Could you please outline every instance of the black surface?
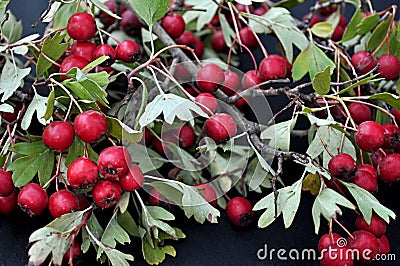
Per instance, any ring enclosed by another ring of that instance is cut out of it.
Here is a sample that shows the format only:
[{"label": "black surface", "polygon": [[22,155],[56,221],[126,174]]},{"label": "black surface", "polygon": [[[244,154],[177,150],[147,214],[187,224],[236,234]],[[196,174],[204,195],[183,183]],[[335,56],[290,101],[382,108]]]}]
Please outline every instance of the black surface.
[{"label": "black surface", "polygon": [[[311,215],[311,209],[313,198],[307,193],[303,193],[300,207],[291,229],[285,229],[281,218],[265,229],[261,230],[254,227],[243,230],[232,228],[228,222],[223,211],[219,224],[208,224],[200,225],[191,220],[187,222],[182,222],[181,227],[188,237],[173,244],[178,252],[175,259],[169,257],[165,260],[164,265],[287,265],[318,265],[318,261],[279,261],[276,256],[271,260],[260,261],[256,255],[257,251],[266,244],[271,248],[277,249],[282,248],[289,249],[316,248],[320,236],[314,235],[314,227]],[[47,223],[44,216],[31,219],[18,211],[8,217],[0,216],[0,266],[23,265],[27,264],[27,250],[28,238],[31,232]],[[31,30],[30,25],[35,22],[47,5],[47,1],[43,0],[27,1],[11,1],[10,6],[17,18],[22,18],[25,26],[24,31],[25,35],[43,30],[43,25]],[[400,214],[400,206],[398,199],[399,184],[389,185],[380,184],[380,189],[378,196],[382,203],[396,212]],[[400,245],[400,237],[399,232],[400,224],[398,220],[391,223],[388,227],[387,235],[391,244],[392,251],[400,259],[399,249]],[[290,164],[285,166],[285,175],[284,179],[288,183],[294,182],[299,176],[296,167]],[[145,264],[142,258],[140,243],[135,242],[129,249],[134,251],[135,264],[141,265]],[[355,213],[345,210],[343,222],[350,230],[354,229]],[[375,0],[374,5],[379,10],[399,1],[381,1]],[[283,105],[282,101],[277,97],[271,103],[274,110]],[[294,141],[293,146],[296,150],[304,149],[304,141]],[[327,233],[326,221],[322,219],[320,234]],[[396,262],[381,262],[373,265],[400,265]],[[96,263],[85,257],[83,265],[95,265]],[[305,7],[295,9],[296,14],[305,14]],[[345,235],[339,228],[335,227],[336,231]]]}]

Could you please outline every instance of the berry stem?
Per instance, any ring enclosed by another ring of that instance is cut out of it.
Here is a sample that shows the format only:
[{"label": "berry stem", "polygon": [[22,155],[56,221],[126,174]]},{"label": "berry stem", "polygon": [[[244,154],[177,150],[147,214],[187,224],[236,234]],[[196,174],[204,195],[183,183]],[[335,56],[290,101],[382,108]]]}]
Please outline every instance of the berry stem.
[{"label": "berry stem", "polygon": [[[51,77],[50,80],[50,81],[63,89],[67,94],[70,98],[75,104],[81,113],[83,112],[83,111],[79,104],[73,96],[65,86]],[[52,74],[55,75],[60,75],[60,73],[55,73],[57,74]]]},{"label": "berry stem", "polygon": [[340,223],[336,218],[332,218],[348,235],[349,236],[353,239],[354,239],[354,237],[345,226]]},{"label": "berry stem", "polygon": [[233,3],[229,2],[227,3],[230,10],[230,11],[232,18],[235,30],[236,36],[238,40],[238,42],[241,46],[242,44],[242,43],[239,32],[239,28],[238,27],[236,18],[235,13],[233,9],[232,4]]},{"label": "berry stem", "polygon": [[371,55],[374,56],[380,50],[384,43],[385,44],[386,42],[386,53],[389,54],[390,54],[389,44],[389,40],[390,34],[394,21],[394,19],[396,15],[397,10],[397,6],[393,5],[391,6],[392,14],[392,15],[390,23],[385,37],[375,50],[373,51]]}]

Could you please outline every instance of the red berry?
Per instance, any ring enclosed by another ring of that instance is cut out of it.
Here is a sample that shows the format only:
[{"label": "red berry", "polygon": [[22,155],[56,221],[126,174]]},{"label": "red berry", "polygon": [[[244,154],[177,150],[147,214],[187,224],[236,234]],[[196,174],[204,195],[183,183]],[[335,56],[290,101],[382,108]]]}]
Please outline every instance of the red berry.
[{"label": "red berry", "polygon": [[72,251],[72,258],[74,258],[74,259],[81,256],[82,254],[80,246],[80,243],[75,239],[73,243],[64,255],[63,258],[64,261],[67,262],[69,261],[71,254]]},{"label": "red berry", "polygon": [[378,150],[373,153],[372,153],[370,157],[374,167],[377,168],[380,162],[385,158],[388,153],[387,150],[383,151],[384,150]]},{"label": "red berry", "polygon": [[390,251],[390,246],[389,241],[386,236],[387,235],[382,235],[381,238],[376,239],[378,240],[379,247],[378,250],[378,254],[384,255],[382,254],[388,254]]},{"label": "red berry", "polygon": [[[235,101],[235,106],[240,109],[241,109],[245,108],[248,104],[249,103],[248,98],[244,97],[243,97],[239,98],[239,99]],[[241,91],[238,91],[237,94],[241,93]]]},{"label": "red berry", "polygon": [[[338,7],[337,6],[336,4],[331,4],[327,7],[321,8],[317,11],[321,14],[325,16],[328,16],[336,11]],[[324,2],[329,2],[329,0],[317,0],[319,4],[326,3]]]},{"label": "red berry", "polygon": [[90,39],[95,35],[96,31],[96,26],[94,17],[90,14],[83,12],[79,12],[74,14],[69,18],[67,26],[67,31],[69,35],[72,39],[83,41],[89,40]]},{"label": "red berry", "polygon": [[373,193],[377,191],[377,178],[373,176],[370,172],[361,170],[357,170],[354,177],[351,180],[351,182],[368,191]]},{"label": "red berry", "polygon": [[215,191],[213,187],[210,185],[206,183],[202,183],[204,184],[199,184],[195,186],[199,191],[207,202],[209,202],[211,205],[216,206],[217,204],[217,196]]},{"label": "red berry", "polygon": [[373,165],[367,164],[363,164],[365,165],[358,165],[357,167],[357,171],[365,171],[369,173],[375,178],[377,178],[377,174],[376,170]]},{"label": "red berry", "polygon": [[216,98],[210,93],[200,93],[197,97],[196,95],[195,101],[204,112],[210,115],[216,111],[218,107],[218,102]]},{"label": "red berry", "polygon": [[190,73],[183,64],[177,64],[176,67],[174,74],[174,77],[179,80],[182,81],[191,81],[192,75]]},{"label": "red berry", "polygon": [[77,41],[76,43],[75,41],[71,48],[71,54],[73,55],[82,57],[88,61],[92,61],[93,59],[93,53],[96,48],[96,46],[94,43],[87,41]]},{"label": "red berry", "polygon": [[[116,19],[113,17],[102,11],[99,14],[99,18],[105,27],[109,27],[110,26],[114,23]],[[103,3],[106,5],[112,13],[116,13],[115,5],[115,1],[113,0],[109,0]],[[122,14],[126,9],[126,8],[122,3],[120,6],[120,14]]]},{"label": "red berry", "polygon": [[260,73],[263,80],[271,80],[283,78],[286,76],[286,64],[284,60],[281,56],[277,55],[271,55],[261,61],[260,66]]},{"label": "red berry", "polygon": [[250,201],[242,197],[235,197],[228,202],[226,206],[226,213],[229,220],[232,224],[238,227],[246,227],[250,225],[253,221],[255,217],[255,213],[253,211],[253,206]]},{"label": "red berry", "polygon": [[43,143],[49,148],[58,152],[62,152],[67,150],[72,144],[74,140],[74,130],[71,124],[67,122],[55,121],[46,126],[43,132],[42,137]]},{"label": "red berry", "polygon": [[[85,58],[78,56],[74,55],[70,55],[63,60],[60,66],[60,68],[59,72],[62,73],[66,73],[75,67],[79,69],[83,69],[89,63]],[[63,75],[60,77],[64,80],[69,78],[68,76],[64,75]]]},{"label": "red berry", "polygon": [[377,71],[379,72],[380,76],[386,79],[387,80],[394,80],[398,78],[399,77],[400,67],[400,61],[395,55],[387,54],[386,55],[382,55],[378,60],[379,66]]},{"label": "red berry", "polygon": [[120,178],[119,182],[122,188],[127,191],[133,191],[139,188],[143,185],[144,181],[144,177],[142,172],[138,165],[132,164],[129,168],[129,169],[128,173],[124,176]]},{"label": "red berry", "polygon": [[340,19],[338,25],[339,25],[345,28],[347,26],[347,22],[345,17],[342,15],[340,15]]},{"label": "red berry", "polygon": [[18,118],[18,114],[21,109],[22,108],[18,105],[14,105],[16,106],[13,106],[13,111],[12,113],[6,112],[0,112],[2,118],[6,121],[10,123],[14,121]]},{"label": "red berry", "polygon": [[204,44],[200,39],[196,39],[196,44],[194,49],[194,53],[195,53],[197,57],[201,58],[203,56],[204,52],[205,49]]},{"label": "red berry", "polygon": [[350,114],[356,124],[361,124],[362,122],[369,121],[373,118],[372,117],[370,109],[367,105],[359,103],[353,103],[348,106],[348,109],[350,113]]},{"label": "red berry", "polygon": [[151,144],[152,140],[152,135],[149,129],[148,128],[144,128],[143,135],[144,142],[147,146]]},{"label": "red berry", "polygon": [[57,218],[65,214],[75,211],[79,210],[79,206],[78,201],[75,195],[75,194],[70,191],[63,189],[65,190],[60,190],[52,194],[49,199],[48,207],[51,215],[55,218]]},{"label": "red berry", "polygon": [[255,86],[261,83],[262,83],[262,79],[260,75],[260,72],[256,70],[249,70],[243,75],[241,83],[242,85],[243,90],[245,90]]},{"label": "red berry", "polygon": [[99,178],[97,164],[90,159],[85,157],[81,157],[72,162],[68,168],[67,173],[68,182],[72,188],[85,188],[93,186],[97,179]]},{"label": "red berry", "polygon": [[248,7],[249,12],[252,13],[254,12],[254,7],[252,5],[248,5],[238,4],[237,2],[236,7],[237,8],[239,12],[243,12],[247,13],[248,12],[247,9]]},{"label": "red berry", "polygon": [[395,154],[390,154],[383,158],[378,167],[378,175],[381,180],[385,182],[395,182],[400,180],[400,170],[399,172],[400,166],[400,154],[394,153]]},{"label": "red berry", "polygon": [[339,25],[335,28],[335,29],[331,37],[332,41],[335,41],[336,42],[341,40],[343,35],[345,31],[345,27],[343,27]]},{"label": "red berry", "polygon": [[250,49],[253,49],[257,47],[258,45],[258,44],[257,40],[252,31],[249,27],[244,27],[239,31],[239,35],[241,40],[243,44],[244,45]]},{"label": "red berry", "polygon": [[10,195],[6,196],[0,196],[0,214],[9,214],[13,212],[16,209],[17,205],[17,196],[18,194],[16,190],[13,190],[13,191]]},{"label": "red berry", "polygon": [[211,92],[218,88],[218,87],[224,83],[225,79],[224,71],[217,65],[215,64],[208,64],[200,69],[197,74],[196,77],[196,81],[200,89],[206,92]]},{"label": "red berry", "polygon": [[127,174],[129,167],[129,165],[133,162],[129,153],[124,147],[120,146],[113,146],[105,149],[100,153],[98,160],[98,168],[100,172],[105,178],[110,179],[117,179]]},{"label": "red berry", "polygon": [[101,64],[103,66],[111,66],[115,60],[116,58],[116,53],[114,49],[114,48],[107,44],[103,44],[97,47],[96,47],[93,53],[93,59],[96,59],[102,56],[107,56],[110,58],[106,60],[106,61]]},{"label": "red berry", "polygon": [[178,38],[184,33],[185,29],[185,22],[182,16],[181,15],[176,13],[172,13],[172,14],[167,15],[161,20],[161,24],[166,32],[174,39]]},{"label": "red berry", "polygon": [[353,250],[357,251],[359,255],[358,259],[360,263],[365,264],[371,263],[372,261],[375,257],[378,252],[379,245],[376,237],[371,233],[363,230],[359,230],[352,233],[353,239],[352,237],[348,237],[348,247]]},{"label": "red berry", "polygon": [[89,143],[95,142],[104,135],[105,135],[107,131],[108,123],[106,117],[101,113],[97,111],[93,110],[89,110],[79,114],[78,114],[74,120],[74,125],[75,131],[78,137],[84,142]]},{"label": "red berry", "polygon": [[321,237],[318,244],[318,248],[319,252],[320,252],[325,249],[328,249],[328,247],[334,244],[337,244],[338,239],[340,239],[342,238],[341,235],[340,235],[336,233],[331,233],[333,234],[325,234],[322,236]]},{"label": "red berry", "polygon": [[268,7],[260,7],[254,10],[254,14],[260,16],[264,15],[269,9]]},{"label": "red berry", "polygon": [[121,42],[120,42],[116,48],[115,51],[118,58],[125,62],[130,63],[135,61],[140,57],[141,51],[139,45],[135,42],[131,40],[125,40]]},{"label": "red berry", "polygon": [[180,37],[175,40],[177,44],[181,45],[185,45],[191,48],[195,48],[196,46],[196,39],[193,33],[189,31],[186,30]]},{"label": "red berry", "polygon": [[215,52],[220,53],[224,52],[228,47],[226,44],[223,34],[222,30],[219,30],[214,33],[211,38],[211,45]]},{"label": "red berry", "polygon": [[355,160],[349,155],[345,153],[341,153],[331,158],[328,165],[328,168],[331,174],[336,177],[340,177],[347,178],[351,176],[355,170],[356,166]]},{"label": "red berry", "polygon": [[76,199],[78,203],[78,210],[84,210],[90,206],[88,205],[90,205],[88,200],[84,195],[78,194],[77,196],[76,194]]},{"label": "red berry", "polygon": [[8,171],[3,170],[5,169],[0,169],[0,197],[4,197],[9,195],[14,191],[14,187],[12,177],[12,172]]},{"label": "red berry", "polygon": [[351,62],[354,67],[358,73],[363,74],[365,74],[372,70],[376,65],[377,63],[373,57],[370,53],[364,50],[361,50],[354,54],[351,59]]},{"label": "red berry", "polygon": [[327,249],[322,255],[322,258],[320,262],[321,266],[353,266],[353,257],[352,252],[348,247],[339,245],[337,244],[331,244]]},{"label": "red berry", "polygon": [[138,17],[134,12],[130,10],[125,11],[121,13],[121,18],[120,25],[122,29],[127,35],[132,36],[136,36],[141,34],[141,29],[144,25],[143,24]]},{"label": "red berry", "polygon": [[385,124],[381,126],[384,127],[385,131],[384,136],[385,141],[382,147],[385,149],[391,149],[397,147],[400,143],[400,129],[396,126],[393,124]]},{"label": "red berry", "polygon": [[396,120],[399,125],[400,123],[400,110],[398,110],[394,108],[392,109],[392,113]]},{"label": "red berry", "polygon": [[358,128],[358,130],[355,135],[355,140],[357,144],[360,148],[361,149],[366,152],[372,152],[380,148],[384,143],[384,129],[382,126],[375,122],[371,121],[368,121],[361,123]]},{"label": "red berry", "polygon": [[29,183],[22,188],[18,195],[18,204],[24,212],[31,216],[35,216],[40,214],[46,209],[48,202],[48,197],[46,191],[39,185],[35,183]]},{"label": "red berry", "polygon": [[369,225],[361,215],[357,217],[355,224],[357,229],[367,231],[373,234],[378,238],[382,236],[386,231],[387,224],[384,220],[375,214],[373,214]]},{"label": "red berry", "polygon": [[237,126],[235,120],[228,114],[223,113],[219,113],[210,117],[205,123],[205,128],[207,135],[213,139],[214,141],[219,142],[223,141],[232,137],[237,134]]},{"label": "red berry", "polygon": [[194,144],[195,140],[195,133],[193,127],[192,127],[188,125],[184,125],[184,126],[180,128],[178,133],[179,139],[179,146],[183,148],[188,148],[192,146]]},{"label": "red berry", "polygon": [[[322,22],[322,20],[318,14],[314,14],[316,15],[313,15],[309,21],[309,26],[311,26],[311,27],[317,23]],[[302,18],[302,21],[305,22],[309,16],[309,14],[305,14]]]},{"label": "red berry", "polygon": [[229,70],[224,72],[225,80],[221,88],[222,91],[229,96],[233,95],[234,93],[240,89],[240,80],[238,75],[236,72],[230,71]]},{"label": "red berry", "polygon": [[94,201],[99,207],[104,208],[108,208],[115,205],[119,200],[121,196],[122,192],[122,191],[121,187],[119,183],[115,181],[105,180],[100,180],[94,187],[92,192]]}]

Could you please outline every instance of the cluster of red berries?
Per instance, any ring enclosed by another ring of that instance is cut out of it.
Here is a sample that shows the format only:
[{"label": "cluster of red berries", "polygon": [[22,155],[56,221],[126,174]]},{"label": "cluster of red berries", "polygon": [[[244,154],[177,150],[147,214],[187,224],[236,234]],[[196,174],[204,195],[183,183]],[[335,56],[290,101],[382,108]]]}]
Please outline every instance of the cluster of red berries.
[{"label": "cluster of red berries", "polygon": [[373,55],[368,52],[369,51],[361,50],[352,55],[351,62],[357,72],[361,74],[365,74],[372,70],[378,63],[379,65],[377,71],[381,76],[387,80],[394,80],[399,77],[400,69],[400,60],[396,56],[391,54],[387,54],[380,56],[377,62],[374,58]]},{"label": "cluster of red berries", "polygon": [[385,235],[387,225],[385,221],[373,213],[370,223],[368,224],[362,216],[358,216],[355,222],[355,226],[357,230],[350,234],[346,241],[340,234],[334,233],[324,235],[319,239],[318,249],[322,254],[321,265],[324,266],[350,266],[357,261],[360,264],[369,264],[375,259],[377,255],[385,255],[389,253],[390,249],[390,245],[388,239]]}]

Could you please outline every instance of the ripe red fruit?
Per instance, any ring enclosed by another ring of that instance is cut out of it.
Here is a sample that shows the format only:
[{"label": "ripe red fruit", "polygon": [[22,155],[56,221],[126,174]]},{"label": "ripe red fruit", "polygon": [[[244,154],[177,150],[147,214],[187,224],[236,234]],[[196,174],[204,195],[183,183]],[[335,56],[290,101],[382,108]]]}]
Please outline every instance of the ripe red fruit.
[{"label": "ripe red fruit", "polygon": [[174,13],[167,15],[161,20],[161,24],[164,29],[171,37],[175,39],[180,37],[183,33],[185,30],[185,22],[183,18],[180,14]]},{"label": "ripe red fruit", "polygon": [[35,183],[29,183],[22,188],[18,195],[18,204],[24,212],[31,216],[35,216],[40,214],[46,209],[48,202],[48,197],[46,191],[39,185]]},{"label": "ripe red fruit", "polygon": [[265,81],[283,78],[286,76],[286,64],[284,60],[281,56],[277,55],[271,55],[261,61],[260,66],[260,72],[261,76]]},{"label": "ripe red fruit", "polygon": [[355,223],[357,229],[367,231],[373,234],[377,237],[380,238],[386,231],[387,225],[385,221],[381,218],[375,214],[373,214],[371,219],[370,224],[367,223],[363,217],[364,216],[359,215],[356,220]]},{"label": "ripe red fruit", "polygon": [[152,140],[152,135],[149,129],[148,128],[144,128],[143,132],[143,136],[144,142],[147,146],[151,144]]},{"label": "ripe red fruit", "polygon": [[217,204],[217,196],[215,191],[213,187],[210,185],[206,183],[202,183],[204,184],[199,184],[195,186],[195,187],[199,189],[199,191],[207,202],[209,202],[211,205],[216,206]]},{"label": "ripe red fruit", "polygon": [[203,56],[205,47],[204,48],[204,44],[200,39],[196,39],[196,44],[194,49],[194,53],[195,53],[197,57],[201,58]]},{"label": "ripe red fruit", "polygon": [[78,194],[77,196],[76,194],[76,199],[78,203],[78,209],[79,211],[84,210],[90,206],[88,205],[90,205],[88,200],[84,195]]},{"label": "ripe red fruit", "polygon": [[400,170],[399,172],[400,166],[400,154],[394,153],[395,154],[390,154],[383,158],[378,167],[378,175],[381,180],[385,182],[395,182],[400,180]]},{"label": "ripe red fruit", "polygon": [[377,71],[379,72],[380,76],[386,79],[387,80],[394,80],[398,78],[399,77],[400,67],[400,61],[395,55],[387,54],[386,55],[382,55],[378,60],[379,66]]},{"label": "ripe red fruit", "polygon": [[254,10],[254,14],[260,16],[264,15],[269,9],[268,7],[260,7]]},{"label": "ripe red fruit", "polygon": [[253,206],[250,201],[242,197],[235,197],[228,202],[226,206],[226,213],[229,220],[232,224],[238,227],[246,227],[250,225],[253,221],[255,217],[255,214],[253,210]]},{"label": "ripe red fruit", "polygon": [[192,127],[188,125],[184,125],[184,126],[180,128],[178,133],[179,139],[179,146],[183,148],[188,148],[192,146],[194,144],[195,140],[195,133],[193,127]]},{"label": "ripe red fruit", "polygon": [[354,67],[358,73],[363,74],[365,74],[372,70],[376,65],[377,63],[373,57],[370,53],[364,50],[361,50],[354,54],[351,59],[351,62]]},{"label": "ripe red fruit", "polygon": [[74,211],[79,210],[79,206],[78,201],[75,195],[75,194],[70,191],[63,189],[65,190],[60,190],[52,194],[49,199],[48,206],[51,215],[55,218],[57,218],[67,213],[70,213]]},{"label": "ripe red fruit", "polygon": [[12,172],[8,171],[3,170],[5,169],[0,169],[0,197],[4,197],[9,195],[14,191],[14,187],[12,177]]},{"label": "ripe red fruit", "polygon": [[21,109],[22,108],[18,105],[14,105],[16,106],[13,106],[13,112],[9,113],[10,112],[0,112],[1,116],[1,118],[10,123],[14,121],[18,118],[18,114]]},{"label": "ripe red fruit", "polygon": [[396,126],[393,124],[384,124],[381,126],[385,129],[384,136],[384,143],[382,147],[382,148],[387,149],[391,149],[397,147],[400,143],[400,129]]},{"label": "ripe red fruit", "polygon": [[216,98],[210,93],[200,93],[200,94],[196,96],[195,101],[204,112],[210,115],[214,113],[217,110],[218,106],[218,102]]},{"label": "ripe red fruit", "polygon": [[125,11],[121,13],[121,18],[120,25],[122,29],[127,35],[132,36],[140,35],[141,33],[141,29],[144,25],[143,24],[138,17],[133,11],[129,10],[125,10]]},{"label": "ripe red fruit", "polygon": [[354,177],[351,180],[351,182],[368,191],[373,193],[377,191],[378,186],[377,182],[377,178],[373,176],[370,172],[356,169],[357,170]]},{"label": "ripe red fruit", "polygon": [[129,153],[124,147],[120,146],[113,146],[105,149],[100,153],[98,160],[98,168],[100,172],[105,178],[110,179],[117,179],[127,174],[129,167],[129,165],[133,162]]},{"label": "ripe red fruit", "polygon": [[90,14],[83,12],[77,12],[70,17],[68,21],[67,27],[67,31],[69,35],[72,39],[83,41],[89,40],[90,39],[95,35],[96,31],[96,26],[94,17]]},{"label": "ripe red fruit", "polygon": [[336,42],[341,40],[343,35],[345,31],[345,28],[339,25],[335,28],[335,29],[331,37],[332,41],[335,41]]},{"label": "ripe red fruit", "polygon": [[130,63],[136,61],[139,57],[141,53],[141,50],[139,45],[135,42],[131,40],[125,40],[121,42],[120,42],[116,48],[115,51],[118,58],[125,62]]},{"label": "ripe red fruit", "polygon": [[220,53],[224,52],[228,47],[225,42],[222,30],[218,30],[220,31],[216,31],[211,38],[211,45],[215,52]]},{"label": "ripe red fruit", "polygon": [[[321,15],[328,16],[336,11],[338,7],[337,6],[336,4],[330,4],[328,7],[320,8],[318,11]],[[324,2],[329,2],[329,0],[317,0],[319,4],[326,3]]]},{"label": "ripe red fruit", "polygon": [[187,29],[180,37],[175,40],[177,44],[184,45],[185,45],[191,48],[195,48],[196,44],[196,39],[194,35],[191,31],[187,31]]},{"label": "ripe red fruit", "polygon": [[365,165],[358,165],[357,167],[357,171],[365,171],[369,173],[375,178],[377,178],[377,174],[376,170],[373,165],[367,164],[363,164]]},{"label": "ripe red fruit", "polygon": [[81,256],[82,254],[80,246],[80,243],[75,239],[73,243],[64,255],[63,258],[64,261],[67,262],[69,261],[71,254],[72,251],[72,258],[76,258]]},{"label": "ripe red fruit", "polygon": [[[60,68],[59,72],[62,73],[66,73],[75,67],[79,69],[83,69],[89,63],[88,60],[82,57],[74,55],[70,55],[63,60],[60,66]],[[69,78],[68,76],[64,75],[63,75],[60,77],[64,80]]]},{"label": "ripe red fruit", "polygon": [[384,150],[378,150],[373,153],[372,153],[370,157],[374,167],[377,168],[378,168],[379,163],[385,158],[388,153],[392,153],[393,152],[388,152],[388,150],[382,151]]},{"label": "ripe red fruit", "polygon": [[174,77],[179,80],[182,81],[191,81],[192,76],[188,70],[186,68],[184,64],[177,64],[176,67],[174,74]]},{"label": "ripe red fruit", "polygon": [[400,123],[400,110],[398,110],[394,108],[392,109],[392,113],[396,120],[399,125]]},{"label": "ripe red fruit", "polygon": [[16,190],[13,190],[13,191],[10,195],[6,196],[0,196],[0,214],[7,214],[11,213],[16,209],[17,205],[17,196],[18,194]]},{"label": "ripe red fruit", "polygon": [[[319,15],[316,14],[312,16],[309,22],[309,26],[311,27],[317,23],[322,22],[322,20]],[[309,16],[309,14],[305,14],[302,18],[302,20],[304,23]]]},{"label": "ripe red fruit", "polygon": [[381,238],[376,239],[378,240],[379,247],[378,250],[378,254],[384,255],[382,254],[388,254],[390,251],[390,246],[389,241],[386,236],[387,235],[382,235]]},{"label": "ripe red fruit", "polygon": [[260,72],[256,70],[249,70],[243,75],[241,83],[242,85],[243,90],[245,90],[255,86],[261,83],[262,83],[262,79],[260,75]]},{"label": "ripe red fruit", "polygon": [[88,61],[92,61],[93,59],[93,53],[96,48],[96,46],[94,43],[87,41],[77,41],[76,43],[75,41],[71,48],[71,54],[77,56],[83,57],[84,58]]},{"label": "ripe red fruit", "polygon": [[358,260],[360,263],[364,264],[371,263],[372,261],[375,257],[378,252],[379,245],[378,242],[377,238],[371,233],[363,230],[359,230],[352,233],[353,238],[349,236],[347,240],[348,240],[348,246],[350,249],[357,250],[359,255]]},{"label": "ripe red fruit", "polygon": [[127,191],[133,191],[139,188],[143,185],[144,181],[144,177],[142,172],[138,165],[132,164],[129,168],[129,169],[128,173],[124,176],[120,178],[119,182],[122,188]]},{"label": "ripe red fruit", "polygon": [[239,12],[246,12],[246,13],[248,12],[247,9],[247,7],[250,13],[253,13],[254,11],[254,7],[251,5],[236,4],[236,8],[237,8]]},{"label": "ripe red fruit", "polygon": [[167,142],[173,143],[177,145],[178,145],[178,141],[176,133],[178,133],[173,131],[175,130],[168,130],[170,131],[166,131],[162,132],[162,136],[161,137],[162,141],[155,137],[153,140],[153,147],[158,153],[163,154],[167,154],[171,152],[171,151],[166,143]]},{"label": "ripe red fruit", "polygon": [[91,143],[96,141],[104,135],[105,135],[107,131],[108,123],[106,117],[101,113],[97,111],[93,110],[89,110],[82,113],[78,114],[74,120],[74,125],[75,131],[78,137],[83,141],[87,143]]},{"label": "ripe red fruit", "polygon": [[94,201],[99,207],[104,208],[108,208],[115,205],[119,200],[121,196],[122,192],[122,191],[121,187],[119,183],[115,181],[105,180],[100,180],[94,187],[92,192]]},{"label": "ripe red fruit", "polygon": [[320,262],[321,266],[353,266],[354,261],[353,257],[352,252],[348,247],[344,246],[339,246],[336,244],[332,244],[332,245],[328,247],[326,251],[322,254],[322,258]]},{"label": "ripe red fruit", "polygon": [[72,144],[74,140],[74,130],[71,124],[67,122],[55,121],[45,127],[42,136],[43,143],[48,147],[53,150],[60,152],[66,151]]},{"label": "ripe red fruit", "polygon": [[382,126],[375,122],[371,121],[368,121],[361,123],[358,128],[358,130],[355,135],[355,140],[357,144],[360,148],[361,149],[366,152],[372,152],[380,148],[384,143],[384,129]]},{"label": "ripe red fruit", "polygon": [[[103,25],[105,25],[105,27],[109,27],[110,26],[114,23],[116,19],[113,17],[102,11],[99,14],[99,18]],[[104,5],[108,7],[112,13],[116,13],[115,2],[114,0],[109,0],[105,2],[104,1]],[[120,6],[120,14],[122,14],[126,9],[126,8],[122,3]]]},{"label": "ripe red fruit", "polygon": [[240,80],[238,75],[236,72],[230,71],[229,70],[224,72],[225,80],[221,88],[222,91],[229,96],[233,95],[236,92],[240,89]]},{"label": "ripe red fruit", "polygon": [[102,56],[107,56],[110,58],[106,60],[106,61],[101,64],[103,66],[111,66],[115,60],[116,58],[116,53],[114,49],[114,48],[107,44],[102,44],[95,48],[94,52],[93,53],[93,59],[96,59]]},{"label": "ripe red fruit", "polygon": [[220,142],[225,140],[236,135],[237,131],[237,126],[235,120],[228,114],[223,113],[219,113],[210,117],[205,123],[205,129],[208,136],[212,138],[215,142]]},{"label": "ripe red fruit", "polygon": [[68,168],[67,173],[68,182],[72,188],[85,188],[93,186],[97,179],[99,178],[97,164],[88,158],[82,157],[73,161]]},{"label": "ripe red fruit", "polygon": [[[234,103],[237,108],[242,109],[246,107],[248,105],[249,101],[247,97],[243,97],[239,98],[239,99],[234,102],[236,103]],[[241,91],[238,91],[237,94],[241,93]]]},{"label": "ripe red fruit", "polygon": [[244,27],[239,31],[239,35],[241,40],[243,44],[244,45],[250,49],[253,49],[257,47],[258,45],[257,39],[256,38],[253,33],[249,27]]},{"label": "ripe red fruit", "polygon": [[198,85],[200,89],[206,92],[211,92],[217,89],[218,87],[224,83],[225,79],[224,71],[217,65],[215,64],[208,64],[200,69],[197,73],[196,78],[197,85]]},{"label": "ripe red fruit", "polygon": [[318,249],[320,253],[323,249],[327,249],[330,246],[334,244],[337,244],[338,239],[342,238],[341,235],[340,235],[336,233],[331,233],[333,234],[325,234],[322,236],[321,237],[318,244]]},{"label": "ripe red fruit", "polygon": [[362,122],[369,121],[373,118],[372,117],[370,109],[367,105],[359,103],[353,103],[348,106],[348,109],[350,113],[350,114],[356,124],[361,124]]},{"label": "ripe red fruit", "polygon": [[336,177],[348,178],[352,175],[356,168],[356,164],[354,159],[349,155],[345,153],[341,153],[331,158],[328,165],[328,168],[331,174]]}]

